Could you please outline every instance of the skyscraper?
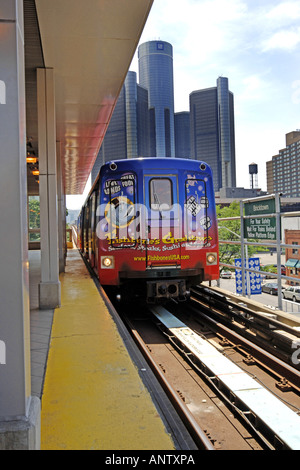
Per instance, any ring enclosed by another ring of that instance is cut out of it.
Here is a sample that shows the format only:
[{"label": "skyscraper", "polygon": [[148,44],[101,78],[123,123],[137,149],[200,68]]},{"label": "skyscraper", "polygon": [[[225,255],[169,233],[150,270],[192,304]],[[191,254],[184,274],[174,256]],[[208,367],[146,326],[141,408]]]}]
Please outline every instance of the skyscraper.
[{"label": "skyscraper", "polygon": [[149,103],[150,117],[152,124],[152,130],[151,137],[155,144],[156,151],[154,156],[161,157],[175,157],[174,117],[174,98],[173,75],[173,50],[172,45],[164,41],[150,41],[140,45],[138,49],[139,69],[139,84],[149,91]]},{"label": "skyscraper", "polygon": [[151,131],[149,119],[148,100],[148,91],[137,84],[137,77],[135,72],[129,71],[126,77],[104,138],[92,171],[92,181],[94,181],[100,170],[100,167],[106,162],[112,160],[136,158],[141,156],[146,157],[152,156],[153,149],[151,149],[150,140],[150,133]]},{"label": "skyscraper", "polygon": [[190,137],[190,112],[179,112],[174,114],[175,122],[175,156],[178,158],[191,158]]},{"label": "skyscraper", "polygon": [[218,77],[216,87],[195,91],[190,94],[190,111],[174,113],[173,66],[173,50],[171,44],[163,41],[151,41],[141,45],[138,50],[139,66],[139,85],[136,72],[129,71],[126,78],[94,167],[92,180],[96,176],[102,164],[108,161],[123,158],[148,157],[167,157],[190,158],[206,161],[212,167],[215,191],[225,188],[236,187],[235,142],[234,121],[234,100],[233,95],[228,88],[228,78]]},{"label": "skyscraper", "polygon": [[234,100],[233,95],[228,88],[228,79],[224,77],[219,77],[217,83],[216,87],[195,91],[190,94],[190,112],[191,134],[191,156],[196,159],[206,161],[211,167],[213,171],[215,191],[218,191],[222,187],[236,187],[235,146],[234,115]]}]

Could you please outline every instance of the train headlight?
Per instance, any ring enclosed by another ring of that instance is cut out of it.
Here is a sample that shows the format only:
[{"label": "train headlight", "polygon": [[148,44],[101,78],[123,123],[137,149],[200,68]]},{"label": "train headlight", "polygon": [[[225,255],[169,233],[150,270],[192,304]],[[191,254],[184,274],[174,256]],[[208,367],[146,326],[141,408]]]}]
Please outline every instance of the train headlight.
[{"label": "train headlight", "polygon": [[110,269],[114,268],[114,257],[112,256],[102,256],[101,259],[101,267],[105,269]]},{"label": "train headlight", "polygon": [[217,263],[217,253],[207,253],[206,258],[208,266],[209,265],[216,265]]}]

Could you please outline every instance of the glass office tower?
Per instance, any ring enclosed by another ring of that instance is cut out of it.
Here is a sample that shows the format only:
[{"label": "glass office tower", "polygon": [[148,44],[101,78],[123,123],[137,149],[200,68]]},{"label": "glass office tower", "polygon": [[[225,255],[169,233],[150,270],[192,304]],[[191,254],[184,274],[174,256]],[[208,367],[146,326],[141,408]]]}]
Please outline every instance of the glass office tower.
[{"label": "glass office tower", "polygon": [[174,114],[175,120],[174,118],[175,128],[175,154],[176,158],[191,158],[190,137],[190,112],[179,112]]},{"label": "glass office tower", "polygon": [[148,106],[148,91],[137,84],[137,76],[136,72],[129,71],[126,77],[104,138],[92,171],[92,183],[98,174],[102,165],[106,162],[112,160],[137,158],[138,157],[151,157],[155,152],[155,148],[151,148],[150,135],[151,131],[150,120],[150,116]]},{"label": "glass office tower", "polygon": [[137,158],[138,154],[138,145],[137,141],[138,139],[137,132],[138,134],[137,119],[137,86],[136,73],[132,72],[128,72],[124,85],[125,89],[125,119],[122,124],[126,129],[126,142],[127,150],[126,154],[127,158]]},{"label": "glass office tower", "polygon": [[218,120],[219,128],[219,141],[221,161],[222,179],[222,187],[235,187],[235,142],[234,133],[233,100],[233,94],[229,92],[228,83],[228,79],[224,77],[219,77],[217,81]]},{"label": "glass office tower", "polygon": [[126,97],[125,84],[121,90],[119,97],[114,110],[108,127],[98,156],[101,163],[101,165],[110,160],[125,159],[127,158],[127,143],[126,120]]},{"label": "glass office tower", "polygon": [[211,167],[213,172],[215,192],[221,188],[232,187],[236,186],[235,142],[234,119],[234,102],[233,95],[228,88],[228,79],[224,77],[219,77],[217,81],[217,87],[210,88],[196,91],[190,94],[190,112],[191,134],[191,152],[192,158],[206,161]]},{"label": "glass office tower", "polygon": [[149,103],[151,126],[151,132],[152,148],[155,144],[156,151],[154,156],[159,157],[175,157],[174,118],[174,98],[173,75],[173,50],[172,45],[164,41],[150,41],[139,46],[138,50],[139,68],[139,85],[148,90],[149,96]]}]

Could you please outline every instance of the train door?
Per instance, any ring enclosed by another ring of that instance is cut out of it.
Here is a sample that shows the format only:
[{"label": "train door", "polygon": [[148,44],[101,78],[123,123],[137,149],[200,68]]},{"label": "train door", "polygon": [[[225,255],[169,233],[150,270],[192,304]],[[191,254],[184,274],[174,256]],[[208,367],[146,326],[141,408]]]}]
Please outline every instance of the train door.
[{"label": "train door", "polygon": [[89,258],[91,267],[95,267],[95,249],[96,241],[95,224],[96,202],[96,192],[94,191],[91,196],[89,202],[90,213],[89,230],[89,245],[88,243],[89,249]]},{"label": "train door", "polygon": [[99,186],[97,187],[96,196],[96,202],[95,221],[95,231],[94,235],[95,239],[95,262],[94,269],[98,275],[99,252],[99,242],[97,234],[97,226],[99,222],[99,217],[98,208],[100,205],[100,193]]},{"label": "train door", "polygon": [[89,249],[88,246],[89,237],[88,239],[89,220],[90,216],[89,204],[88,203],[85,205],[84,212],[83,231],[83,253],[86,258],[88,258]]},{"label": "train door", "polygon": [[147,215],[147,223],[146,232],[147,236],[145,245],[146,263],[146,267],[155,267],[170,266],[175,267],[180,265],[181,257],[181,244],[179,240],[181,237],[180,226],[181,228],[179,207],[178,200],[178,180],[177,175],[145,175],[144,180],[145,204],[148,208]]}]

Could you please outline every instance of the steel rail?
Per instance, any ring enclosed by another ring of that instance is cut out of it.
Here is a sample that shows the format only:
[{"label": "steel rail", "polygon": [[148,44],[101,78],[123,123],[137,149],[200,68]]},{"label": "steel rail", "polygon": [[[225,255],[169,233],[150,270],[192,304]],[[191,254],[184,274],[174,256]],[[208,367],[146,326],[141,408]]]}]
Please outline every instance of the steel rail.
[{"label": "steel rail", "polygon": [[[172,336],[172,341],[176,345],[178,340],[187,351],[188,358],[196,367],[200,374],[205,376],[223,398],[248,424],[253,430],[258,438],[270,449],[285,449],[299,448],[299,439],[294,430],[299,424],[299,416],[288,408],[287,404],[279,405],[282,401],[264,386],[260,387],[254,377],[245,379],[247,373],[241,369],[221,353],[213,352],[214,348],[206,343],[207,339],[196,333],[192,330],[175,315],[164,308],[153,308],[153,313]],[[279,414],[284,415],[288,414],[290,422],[284,422],[284,427],[277,414],[274,419],[270,408],[265,409],[262,404],[264,400],[271,400],[273,408],[279,406]],[[236,383],[237,373],[241,382]],[[220,370],[219,360],[224,369]],[[199,360],[199,368],[196,366]],[[255,395],[256,401],[252,400]],[[215,360],[219,357],[218,362]]]},{"label": "steel rail", "polygon": [[[234,309],[241,311],[248,315],[253,317],[263,319],[263,317],[260,313],[252,310],[247,306],[235,303],[234,301],[228,299],[220,294],[213,292],[206,288],[194,288],[190,290],[196,294],[202,295],[202,291],[205,296],[209,295],[215,301],[224,303],[225,306],[232,308],[229,312],[228,310],[224,311],[224,314],[228,314],[240,319],[246,321],[247,319],[237,312],[232,309]],[[293,329],[293,327],[271,318],[267,319],[268,324],[272,325],[276,328],[284,331],[300,339],[300,331]],[[264,319],[266,322],[266,317]]]},{"label": "steel rail", "polygon": [[[231,329],[237,330],[246,337],[250,338],[252,342],[254,342],[284,361],[292,367],[298,370],[300,369],[300,364],[291,364],[294,352],[294,346],[296,347],[299,341],[299,331],[286,324],[253,310],[246,306],[227,299],[221,294],[215,293],[211,294],[208,288],[204,288],[203,292],[194,288],[190,290],[192,295],[191,300],[201,303],[202,307],[206,309],[210,309],[213,314],[218,316],[220,321],[224,323],[230,324]],[[243,334],[238,325],[245,326]],[[255,331],[255,338],[252,336]]]},{"label": "steel rail", "polygon": [[274,374],[275,373],[280,379],[283,378],[287,379],[296,391],[300,392],[300,372],[287,364],[283,361],[246,338],[221,323],[205,313],[201,311],[194,306],[189,307],[199,315],[218,332],[220,335],[225,337],[235,344],[236,346],[240,345],[250,352],[257,362]]}]

